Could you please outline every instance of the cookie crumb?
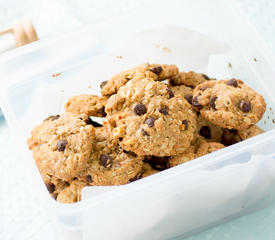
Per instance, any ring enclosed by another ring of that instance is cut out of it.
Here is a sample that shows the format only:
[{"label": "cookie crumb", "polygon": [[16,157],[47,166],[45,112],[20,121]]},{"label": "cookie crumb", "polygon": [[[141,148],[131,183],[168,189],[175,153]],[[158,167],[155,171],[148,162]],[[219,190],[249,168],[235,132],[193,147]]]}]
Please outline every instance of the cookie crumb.
[{"label": "cookie crumb", "polygon": [[256,62],[257,62],[257,60],[254,56],[253,60]]},{"label": "cookie crumb", "polygon": [[172,50],[166,47],[163,47],[162,49],[167,52],[172,52]]},{"label": "cookie crumb", "polygon": [[117,59],[123,59],[123,57],[121,56],[116,56]]},{"label": "cookie crumb", "polygon": [[88,88],[91,88],[91,85],[88,85]]},{"label": "cookie crumb", "polygon": [[52,73],[52,77],[55,78],[59,77],[61,74],[61,72],[53,74]]},{"label": "cookie crumb", "polygon": [[229,61],[228,66],[228,67],[232,69],[232,65]]}]

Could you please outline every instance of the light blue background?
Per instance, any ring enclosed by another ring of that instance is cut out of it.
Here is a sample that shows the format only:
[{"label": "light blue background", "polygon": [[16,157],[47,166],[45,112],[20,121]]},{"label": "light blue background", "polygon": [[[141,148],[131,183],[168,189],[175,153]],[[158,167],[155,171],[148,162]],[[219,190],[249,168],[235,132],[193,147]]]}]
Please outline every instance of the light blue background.
[{"label": "light blue background", "polygon": [[[46,211],[40,208],[31,189],[24,189],[28,179],[22,179],[18,173],[21,169],[16,153],[16,148],[10,138],[7,126],[3,118],[0,118],[0,187],[1,191],[0,198],[0,239],[18,239],[22,240],[29,239],[51,239],[53,232],[53,223],[47,214]],[[49,0],[45,1],[29,0],[22,1],[18,0],[0,0],[0,29],[8,26],[16,20],[27,16],[32,19],[41,39],[51,37],[66,31],[80,27],[86,24],[90,24],[97,23],[107,18],[115,17],[124,12],[132,10],[140,6],[146,7],[147,3],[152,0],[147,1],[143,0],[135,1],[122,0],[116,1],[100,0],[87,0],[83,1],[73,0]],[[188,238],[188,240],[237,240],[254,240],[258,239],[271,240],[275,240],[275,203],[273,206],[216,227],[197,235]],[[237,0],[243,9],[257,29],[266,41],[272,51],[275,55],[275,0]]]}]

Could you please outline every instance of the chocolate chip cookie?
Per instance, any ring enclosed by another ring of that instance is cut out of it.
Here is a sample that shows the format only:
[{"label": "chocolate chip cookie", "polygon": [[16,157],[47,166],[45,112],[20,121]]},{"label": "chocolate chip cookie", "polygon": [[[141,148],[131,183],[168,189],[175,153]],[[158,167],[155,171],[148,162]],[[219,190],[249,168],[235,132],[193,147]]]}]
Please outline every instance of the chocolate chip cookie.
[{"label": "chocolate chip cookie", "polygon": [[184,85],[194,88],[198,85],[206,81],[212,80],[214,80],[210,78],[205,74],[201,73],[197,73],[193,71],[188,71],[190,72],[181,72],[177,75],[172,76],[169,80],[169,83],[172,85]]},{"label": "chocolate chip cookie", "polygon": [[86,170],[82,173],[79,179],[89,182],[89,185],[120,185],[128,183],[132,179],[133,179],[142,172],[143,158],[142,156],[138,156],[135,154],[124,150],[118,145],[117,141],[110,138],[108,133],[105,127],[95,128],[95,137],[93,149],[93,153],[91,154],[86,166]]},{"label": "chocolate chip cookie", "polygon": [[109,98],[106,104],[106,111],[107,115],[105,122],[112,138],[117,139],[121,147],[127,151],[131,151],[139,155],[152,155],[160,157],[175,155],[184,152],[190,145],[196,125],[196,117],[188,102],[183,97],[176,96],[164,83],[145,78],[140,80],[130,80],[125,86],[121,87],[117,93]]},{"label": "chocolate chip cookie", "polygon": [[220,142],[222,138],[223,132],[223,128],[222,128],[219,126],[213,124],[199,114],[197,116],[197,124],[194,138],[192,142],[193,143],[199,139],[210,142]]},{"label": "chocolate chip cookie", "polygon": [[126,84],[129,80],[133,79],[137,79],[150,78],[157,81],[162,80],[169,79],[178,74],[178,70],[177,66],[173,65],[159,64],[151,64],[147,63],[136,67],[135,68],[124,71],[114,76],[108,81],[102,82],[101,87],[102,88],[101,92],[103,96],[108,96],[116,93],[120,87]]},{"label": "chocolate chip cookie", "polygon": [[261,119],[266,109],[266,105],[263,97],[244,84],[241,80],[231,79],[229,80],[222,80],[216,81],[214,80],[205,82],[197,86],[194,91],[192,103],[194,107],[198,108],[202,116],[211,122],[224,128],[242,130],[247,128]]},{"label": "chocolate chip cookie", "polygon": [[169,85],[170,88],[175,95],[178,95],[182,97],[187,100],[189,104],[192,104],[193,90],[192,88],[184,85],[176,85],[178,86]]},{"label": "chocolate chip cookie", "polygon": [[108,98],[100,96],[85,94],[81,94],[83,95],[74,96],[69,99],[65,105],[65,110],[66,112],[70,112],[76,114],[86,114],[87,116],[104,117],[106,116],[105,109],[105,107],[107,99]]},{"label": "chocolate chip cookie", "polygon": [[94,139],[94,127],[86,123],[84,119],[88,117],[84,115],[77,115],[69,113],[65,113],[63,114],[49,117],[41,124],[35,127],[32,132],[30,137],[27,142],[29,147],[33,152],[33,156],[39,170],[43,174],[47,174],[66,181],[70,180],[79,175],[81,171],[85,169],[87,162],[92,151],[92,147]]},{"label": "chocolate chip cookie", "polygon": [[192,144],[185,152],[177,155],[170,158],[169,162],[169,166],[172,167],[179,165],[188,161],[193,160],[196,156],[195,152],[195,148]]},{"label": "chocolate chip cookie", "polygon": [[215,142],[201,142],[196,152],[196,157],[199,157],[216,151],[221,149],[225,147],[223,144]]}]

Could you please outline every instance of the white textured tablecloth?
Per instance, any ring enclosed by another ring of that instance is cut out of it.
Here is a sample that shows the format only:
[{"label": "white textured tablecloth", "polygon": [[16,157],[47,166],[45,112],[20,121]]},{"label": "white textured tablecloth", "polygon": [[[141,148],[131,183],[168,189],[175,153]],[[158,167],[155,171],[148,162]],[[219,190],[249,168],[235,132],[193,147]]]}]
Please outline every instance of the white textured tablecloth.
[{"label": "white textured tablecloth", "polygon": [[[5,240],[12,239],[16,240],[51,239],[58,239],[54,232],[54,227],[51,219],[36,200],[35,195],[31,189],[26,188],[29,180],[22,172],[23,164],[20,160],[20,155],[16,154],[16,148],[10,138],[6,123],[3,118],[0,121],[0,187],[1,191],[0,198],[0,240]],[[106,19],[118,16],[123,13],[141,6],[144,7],[153,0],[143,0],[135,1],[121,0],[113,1],[103,0],[99,1],[95,0],[49,0],[45,1],[39,0],[26,0],[22,1],[18,0],[0,0],[0,29],[8,26],[16,20],[27,17],[32,19],[40,38],[48,38],[69,30],[75,29],[84,25],[97,23]],[[206,240],[221,239],[225,240],[246,239],[254,240],[258,239],[275,240],[275,204],[270,207],[249,215],[218,226],[200,234],[190,237],[189,240]],[[275,53],[275,0],[238,0],[243,9],[257,29],[267,42],[270,48]]]}]

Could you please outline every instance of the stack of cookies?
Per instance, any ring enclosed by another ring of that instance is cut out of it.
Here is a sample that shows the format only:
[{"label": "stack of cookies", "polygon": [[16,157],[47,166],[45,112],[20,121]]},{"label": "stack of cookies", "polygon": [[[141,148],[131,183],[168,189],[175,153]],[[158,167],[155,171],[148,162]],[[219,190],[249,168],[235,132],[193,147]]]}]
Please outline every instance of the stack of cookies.
[{"label": "stack of cookies", "polygon": [[[72,96],[65,105],[65,113],[47,118],[38,126],[34,128],[28,141],[28,146],[33,152],[33,156],[36,163],[51,196],[59,202],[72,203],[81,200],[81,189],[86,186],[123,185],[204,155],[257,135],[263,132],[260,128],[255,125],[262,117],[265,111],[266,105],[263,97],[244,84],[241,80],[234,79],[224,80],[215,80],[204,74],[192,72],[179,72],[176,65],[154,64],[145,64],[115,75],[109,80],[101,84],[101,96],[87,95]],[[103,124],[91,120],[93,116],[103,118]]]}]

